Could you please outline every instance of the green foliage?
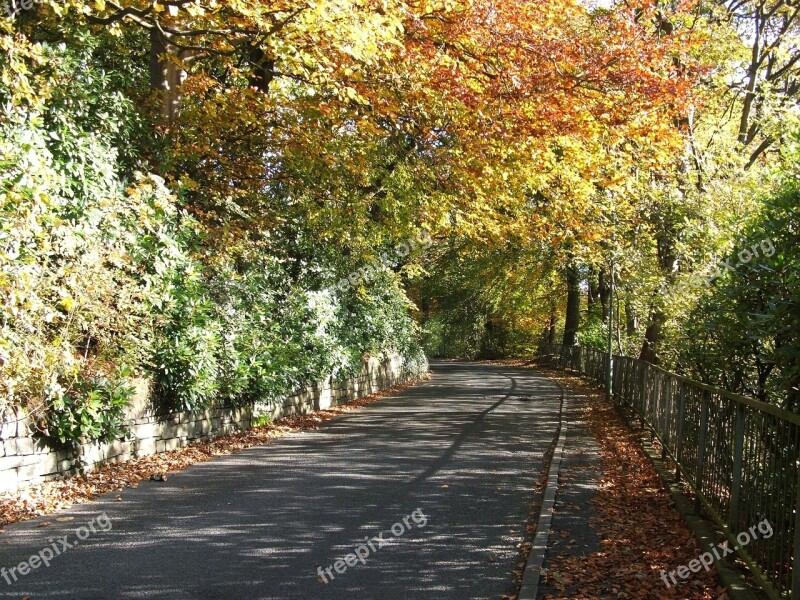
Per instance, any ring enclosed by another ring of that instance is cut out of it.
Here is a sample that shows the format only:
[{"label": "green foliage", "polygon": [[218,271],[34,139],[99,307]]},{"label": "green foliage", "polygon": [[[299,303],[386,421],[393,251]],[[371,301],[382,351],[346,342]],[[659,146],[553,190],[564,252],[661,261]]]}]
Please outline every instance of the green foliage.
[{"label": "green foliage", "polygon": [[49,435],[64,444],[74,444],[78,442],[110,441],[119,437],[126,432],[125,411],[134,393],[134,388],[127,383],[127,372],[121,371],[112,378],[99,376],[75,382],[66,393],[53,402],[46,416],[46,429]]},{"label": "green foliage", "polygon": [[[95,131],[84,130],[66,98],[60,106],[57,93],[38,112],[14,113],[0,125],[0,309],[3,318],[0,333],[0,359],[3,364],[0,387],[4,402],[36,409],[58,402],[75,379],[89,379],[121,364],[136,364],[147,352],[153,326],[147,297],[159,288],[158,274],[149,274],[137,259],[147,257],[141,243],[163,231],[165,218],[175,213],[161,179],[139,175],[126,189],[118,174],[117,155],[102,127]],[[90,79],[85,68],[73,78]],[[54,69],[61,63],[53,57]]]},{"label": "green foliage", "polygon": [[221,344],[219,328],[214,318],[214,307],[205,294],[203,284],[197,273],[183,272],[170,288],[170,306],[161,316],[166,318],[165,328],[160,331],[156,341],[153,361],[154,367],[156,399],[165,410],[179,410],[207,408],[213,404],[219,390],[219,370],[218,357]]},{"label": "green foliage", "polygon": [[[752,223],[727,260],[736,267],[718,279],[709,295],[702,300],[684,328],[685,343],[680,356],[681,364],[687,372],[706,381],[743,394],[778,403],[792,410],[800,411],[800,187],[796,180],[790,180],[782,192],[766,200],[764,210]],[[758,255],[745,261],[749,254]]]},{"label": "green foliage", "polygon": [[443,250],[417,292],[420,297],[424,349],[433,356],[468,358],[486,358],[531,356],[535,351],[556,301],[550,259],[542,259],[541,248],[536,246],[524,249],[515,244],[503,249],[496,249],[485,253],[479,248],[452,248]]},{"label": "green foliage", "polygon": [[[302,385],[331,375],[344,376],[360,369],[364,353],[382,356],[399,352],[423,368],[409,305],[396,276],[386,273],[357,289],[342,293],[321,290],[361,259],[342,260],[333,244],[319,244],[299,221],[287,222],[272,232],[276,243],[266,246],[256,231],[227,246],[202,234],[198,221],[179,205],[194,193],[182,187],[175,196],[161,177],[138,173],[134,165],[153,144],[127,88],[132,79],[108,66],[119,62],[105,37],[72,32],[69,45],[31,45],[21,62],[0,61],[5,76],[0,86],[0,97],[11,109],[0,125],[0,390],[5,405],[20,405],[41,416],[41,431],[65,444],[86,440],[108,440],[120,434],[124,407],[131,393],[118,369],[130,364],[132,375],[152,377],[156,406],[163,411],[237,405],[284,396]],[[25,74],[21,83],[7,74],[16,71]],[[29,71],[23,60],[38,67]]]},{"label": "green foliage", "polygon": [[600,318],[596,315],[590,315],[590,317],[582,322],[579,331],[578,337],[580,345],[586,347],[602,351],[607,351],[608,345],[608,323]]}]

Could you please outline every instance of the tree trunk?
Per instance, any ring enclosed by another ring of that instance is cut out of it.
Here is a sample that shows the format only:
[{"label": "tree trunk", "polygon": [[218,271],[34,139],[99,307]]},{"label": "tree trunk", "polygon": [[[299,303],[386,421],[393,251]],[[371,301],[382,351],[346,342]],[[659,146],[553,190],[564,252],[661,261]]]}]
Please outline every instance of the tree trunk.
[{"label": "tree trunk", "polygon": [[601,318],[603,323],[607,322],[608,318],[609,310],[610,284],[607,280],[607,276],[605,270],[601,269],[599,273],[598,282],[598,290],[601,307]]},{"label": "tree trunk", "polygon": [[577,335],[580,319],[580,284],[577,266],[573,263],[569,267],[566,273],[567,290],[567,298],[566,317],[564,333],[562,342],[564,346],[572,346],[577,344]]},{"label": "tree trunk", "polygon": [[659,360],[658,356],[659,346],[663,336],[663,326],[666,321],[666,316],[663,310],[659,309],[654,310],[651,316],[650,321],[645,333],[645,337],[639,358],[653,364],[658,364]]},{"label": "tree trunk", "polygon": [[638,317],[632,304],[629,300],[625,302],[626,335],[629,337],[634,336],[638,329]]},{"label": "tree trunk", "polygon": [[180,93],[179,88],[186,76],[186,71],[175,64],[171,57],[184,58],[185,52],[180,52],[176,54],[170,46],[169,39],[163,34],[154,28],[151,32],[151,46],[150,69],[151,88],[161,93],[161,100],[159,112],[162,124],[167,125],[172,124],[177,117],[180,99]]},{"label": "tree trunk", "polygon": [[551,307],[548,328],[548,344],[552,346],[556,344],[556,316],[555,307],[554,303]]},{"label": "tree trunk", "polygon": [[[663,327],[668,319],[664,308],[660,303],[662,299],[659,295],[654,301],[639,358],[658,365],[659,359],[660,344],[663,338]],[[656,237],[658,260],[660,269],[665,278],[667,287],[671,286],[675,279],[675,266],[677,259],[674,240],[677,236],[673,227],[667,227]]]}]

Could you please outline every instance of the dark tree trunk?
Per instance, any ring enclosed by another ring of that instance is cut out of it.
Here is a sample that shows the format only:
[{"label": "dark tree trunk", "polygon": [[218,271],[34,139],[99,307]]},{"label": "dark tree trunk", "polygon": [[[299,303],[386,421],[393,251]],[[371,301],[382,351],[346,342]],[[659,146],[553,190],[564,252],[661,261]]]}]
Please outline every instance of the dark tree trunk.
[{"label": "dark tree trunk", "polygon": [[597,274],[594,268],[591,268],[587,278],[587,309],[590,314],[594,312],[595,305],[600,296],[599,293],[599,287],[597,284]]},{"label": "dark tree trunk", "polygon": [[[663,328],[667,320],[667,316],[664,308],[660,303],[661,298],[657,298],[651,311],[648,325],[645,333],[645,337],[640,354],[640,359],[645,360],[654,364],[658,364],[660,347],[663,337]],[[677,259],[674,243],[677,235],[672,228],[668,228],[664,231],[661,231],[656,240],[659,266],[666,280],[668,288],[675,281],[675,266]]]},{"label": "dark tree trunk", "polygon": [[177,116],[180,100],[180,86],[186,78],[186,71],[179,67],[170,57],[174,56],[180,59],[185,59],[185,52],[175,53],[166,36],[154,28],[151,32],[151,47],[150,70],[151,88],[161,93],[161,104],[159,112],[162,124],[168,125],[174,122]]},{"label": "dark tree trunk", "polygon": [[555,308],[554,304],[551,308],[548,329],[548,344],[552,346],[556,344],[556,315]]},{"label": "dark tree trunk", "polygon": [[567,299],[566,316],[564,334],[562,342],[564,346],[572,346],[577,344],[577,334],[580,321],[580,283],[578,270],[576,265],[571,264],[566,272],[567,292]]},{"label": "dark tree trunk", "polygon": [[653,364],[658,364],[659,360],[658,355],[659,347],[663,334],[663,326],[666,321],[666,316],[662,309],[657,309],[651,314],[650,322],[645,333],[645,337],[639,358]]},{"label": "dark tree trunk", "polygon": [[633,336],[638,330],[638,316],[635,311],[635,309],[630,301],[626,301],[625,304],[626,333],[627,336]]},{"label": "dark tree trunk", "polygon": [[607,276],[605,270],[601,269],[598,278],[598,291],[601,308],[601,318],[603,323],[607,322],[609,311],[610,284],[607,280]]}]

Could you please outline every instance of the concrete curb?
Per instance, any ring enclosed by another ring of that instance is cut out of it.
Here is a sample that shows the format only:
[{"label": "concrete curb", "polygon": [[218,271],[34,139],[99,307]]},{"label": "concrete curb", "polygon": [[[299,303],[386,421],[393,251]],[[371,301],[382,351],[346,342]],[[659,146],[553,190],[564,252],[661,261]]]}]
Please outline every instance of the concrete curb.
[{"label": "concrete curb", "polygon": [[559,417],[559,431],[558,436],[549,467],[547,480],[537,521],[537,526],[530,552],[528,556],[517,600],[535,600],[538,593],[538,587],[543,563],[545,559],[554,510],[555,502],[558,490],[559,471],[566,440],[566,428],[563,421],[563,415],[567,404],[566,391],[561,385],[562,393],[562,399]]}]

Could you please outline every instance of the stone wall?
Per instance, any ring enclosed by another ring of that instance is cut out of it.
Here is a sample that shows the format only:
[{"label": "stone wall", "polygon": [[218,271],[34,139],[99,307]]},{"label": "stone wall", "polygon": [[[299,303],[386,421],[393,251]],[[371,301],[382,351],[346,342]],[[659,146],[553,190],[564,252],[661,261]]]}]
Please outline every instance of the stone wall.
[{"label": "stone wall", "polygon": [[129,423],[129,433],[123,438],[107,443],[84,444],[74,449],[57,449],[43,438],[32,433],[30,417],[19,411],[6,414],[0,424],[0,492],[16,492],[29,486],[54,477],[90,470],[98,465],[126,461],[132,458],[155,454],[183,447],[197,441],[250,428],[254,419],[267,417],[273,419],[295,414],[301,414],[345,403],[419,377],[425,370],[423,366],[408,364],[399,356],[381,362],[373,358],[366,360],[360,373],[348,379],[338,380],[330,378],[299,390],[288,397],[271,403],[258,403],[253,407],[212,409],[201,411],[178,412],[166,415],[153,415],[148,403],[135,402]]}]

